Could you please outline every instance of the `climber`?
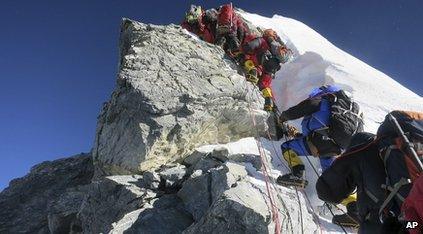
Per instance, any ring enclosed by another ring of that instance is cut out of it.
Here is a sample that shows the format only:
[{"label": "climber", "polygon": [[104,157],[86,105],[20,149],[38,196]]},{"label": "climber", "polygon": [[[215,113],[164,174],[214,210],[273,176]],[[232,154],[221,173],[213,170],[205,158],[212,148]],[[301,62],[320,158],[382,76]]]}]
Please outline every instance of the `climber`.
[{"label": "climber", "polygon": [[[305,167],[299,156],[303,156],[312,155],[318,157],[323,171],[330,167],[336,155],[339,155],[346,146],[354,133],[362,130],[362,121],[358,114],[359,110],[358,104],[354,103],[341,89],[333,85],[327,85],[313,90],[307,99],[283,112],[280,116],[280,122],[284,123],[289,120],[292,120],[304,117],[302,121],[302,134],[295,133],[295,138],[282,144],[282,153],[292,172],[278,177],[276,183],[286,186],[290,186],[305,187],[308,183],[304,177]],[[351,209],[355,208],[355,196],[353,195],[345,199],[346,200],[342,203]],[[357,222],[349,223],[344,225],[352,226],[357,225]],[[343,115],[335,115],[340,111],[345,112]]]},{"label": "climber", "polygon": [[245,39],[242,48],[243,57],[241,60],[246,74],[247,80],[255,84],[257,84],[265,99],[265,104],[264,109],[268,111],[274,111],[274,98],[272,93],[271,84],[272,80],[275,76],[275,73],[281,68],[280,63],[286,63],[292,56],[292,51],[286,47],[286,46],[273,29],[266,29],[261,37],[256,37],[250,33]]},{"label": "climber", "polygon": [[234,10],[232,3],[220,6],[218,10],[217,22],[216,39],[215,44],[220,45],[231,57],[235,56],[234,54],[239,52],[241,44],[243,43],[245,37],[250,34],[250,30],[242,18]]},{"label": "climber", "polygon": [[[355,206],[347,206],[347,216],[343,217],[346,220],[333,220],[334,223],[344,222],[348,222],[348,216],[355,220],[360,220],[360,233],[380,233],[381,225],[377,215],[377,209],[371,199],[367,192],[371,192],[374,196],[383,196],[384,192],[380,186],[385,180],[383,164],[378,156],[378,146],[372,143],[375,138],[374,134],[362,132],[353,136],[350,146],[343,155],[337,158],[330,167],[325,170],[319,178],[316,184],[316,187],[319,198],[324,201],[337,204],[354,192],[357,186],[358,197]],[[361,151],[356,153],[357,150]]]},{"label": "climber", "polygon": [[190,9],[186,14],[184,22],[181,24],[183,28],[195,34],[205,41],[211,43],[221,46],[230,56],[234,53],[238,53],[240,49],[240,46],[244,39],[244,37],[250,33],[249,28],[239,15],[234,10],[231,3],[219,7],[206,10],[203,10],[201,6],[191,5]]},{"label": "climber", "polygon": [[[303,117],[302,124],[302,136],[285,142],[281,145],[283,155],[293,172],[277,178],[278,183],[284,185],[305,186],[307,183],[303,177],[304,171],[304,165],[298,156],[312,155],[320,158],[325,169],[331,164],[334,156],[339,155],[346,146],[354,133],[362,130],[362,120],[358,114],[359,110],[358,104],[354,103],[341,89],[334,85],[327,85],[313,90],[307,99],[283,112],[279,118],[281,123]],[[341,111],[346,113],[338,115]]]},{"label": "climber", "polygon": [[181,25],[183,28],[197,35],[201,39],[207,42],[211,43],[215,43],[216,37],[216,33],[218,13],[216,9],[203,10],[201,6],[191,5],[189,11],[186,13],[185,18]]},{"label": "climber", "polygon": [[[360,233],[398,233],[406,228],[406,221],[419,221],[423,215],[420,194],[422,194],[421,185],[421,176],[423,168],[421,161],[423,153],[423,113],[398,111],[394,111],[386,116],[385,120],[380,126],[377,132],[377,137],[370,133],[357,133],[351,140],[351,144],[343,154],[335,160],[331,167],[324,171],[316,183],[316,188],[319,198],[327,202],[338,203],[356,190],[357,196],[357,203],[360,225]],[[347,216],[353,217],[353,212],[347,209]]]}]

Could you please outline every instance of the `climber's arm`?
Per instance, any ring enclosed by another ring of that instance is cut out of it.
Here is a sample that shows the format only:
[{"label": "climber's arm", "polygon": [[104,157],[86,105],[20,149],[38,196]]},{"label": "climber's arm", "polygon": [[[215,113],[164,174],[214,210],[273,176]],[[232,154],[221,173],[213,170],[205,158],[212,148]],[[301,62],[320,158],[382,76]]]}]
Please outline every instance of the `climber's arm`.
[{"label": "climber's arm", "polygon": [[314,98],[310,98],[303,101],[295,106],[290,108],[282,113],[279,119],[283,122],[300,118],[305,116],[310,115],[318,111],[320,107],[321,99],[321,97],[318,97]]},{"label": "climber's arm", "polygon": [[344,199],[354,192],[356,185],[353,174],[352,170],[353,166],[357,164],[357,155],[351,155],[338,157],[329,168],[325,170],[319,178],[316,184],[316,188],[317,192],[319,198],[324,201],[338,204]]}]

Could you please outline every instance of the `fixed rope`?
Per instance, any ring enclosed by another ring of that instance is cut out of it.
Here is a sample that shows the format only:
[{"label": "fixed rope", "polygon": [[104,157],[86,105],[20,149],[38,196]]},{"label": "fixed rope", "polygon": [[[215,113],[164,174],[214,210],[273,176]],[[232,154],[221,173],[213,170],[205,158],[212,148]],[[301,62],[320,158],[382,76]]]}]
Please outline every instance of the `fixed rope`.
[{"label": "fixed rope", "polygon": [[267,191],[271,208],[272,218],[275,224],[275,234],[280,234],[281,232],[281,226],[279,218],[279,214],[278,209],[275,203],[275,200],[273,192],[270,186],[269,180],[269,175],[267,166],[265,163],[265,155],[261,144],[260,139],[258,128],[256,122],[255,115],[250,106],[249,104],[249,110],[253,125],[256,131],[256,138],[258,139],[255,139],[259,152],[261,162],[262,166],[262,172],[264,176]]},{"label": "fixed rope", "polygon": [[[288,221],[290,225],[291,232],[294,233],[293,225],[292,223],[292,219],[289,211],[288,210],[287,206],[280,195],[279,192],[281,192],[280,188],[277,186],[275,180],[271,177],[270,176],[270,180],[274,189],[277,193],[277,196],[279,200],[285,209],[286,212],[285,212],[288,219]],[[269,141],[271,141],[274,154],[272,155],[274,155],[280,160],[281,164],[282,165],[288,169],[290,169],[285,164],[277,155],[278,155],[278,151],[277,151],[273,140],[268,129],[267,128],[266,132]],[[267,162],[268,164],[270,163],[268,162]]]}]

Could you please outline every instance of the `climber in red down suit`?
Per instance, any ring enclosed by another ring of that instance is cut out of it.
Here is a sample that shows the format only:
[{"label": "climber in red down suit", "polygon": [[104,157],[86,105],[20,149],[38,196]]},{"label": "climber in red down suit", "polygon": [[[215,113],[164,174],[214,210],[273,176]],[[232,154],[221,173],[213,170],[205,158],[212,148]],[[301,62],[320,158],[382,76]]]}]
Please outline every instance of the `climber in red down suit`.
[{"label": "climber in red down suit", "polygon": [[258,85],[259,89],[260,89],[265,100],[265,104],[264,109],[267,111],[273,111],[275,110],[273,93],[272,92],[271,84],[276,72],[281,68],[280,63],[286,63],[292,56],[292,51],[288,49],[274,30],[270,29],[266,29],[260,38],[250,34],[246,37],[242,46],[242,53],[245,55],[242,63],[247,74],[246,76],[248,81]]},{"label": "climber in red down suit", "polygon": [[217,16],[218,12],[214,9],[207,10],[203,10],[201,6],[190,5],[190,9],[186,14],[185,18],[181,25],[183,28],[197,35],[201,39],[207,42],[211,43],[215,43],[216,36],[217,22]]},{"label": "climber in red down suit", "polygon": [[181,26],[187,30],[195,34],[204,41],[221,46],[230,56],[234,51],[238,51],[246,35],[249,34],[249,30],[246,24],[234,10],[231,4],[227,4],[215,9],[203,10],[201,6],[191,5],[190,9],[186,14],[185,19],[182,23]]}]

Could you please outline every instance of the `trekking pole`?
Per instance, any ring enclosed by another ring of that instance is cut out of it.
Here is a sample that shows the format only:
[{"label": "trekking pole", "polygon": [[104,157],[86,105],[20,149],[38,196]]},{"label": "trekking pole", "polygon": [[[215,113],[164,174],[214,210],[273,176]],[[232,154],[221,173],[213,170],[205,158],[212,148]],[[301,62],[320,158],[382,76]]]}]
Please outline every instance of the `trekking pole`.
[{"label": "trekking pole", "polygon": [[418,166],[419,171],[422,172],[423,170],[423,165],[412,144],[407,137],[404,132],[397,120],[391,113],[388,115],[389,120],[395,125],[397,132],[400,136],[404,142],[409,152],[412,155]]}]

